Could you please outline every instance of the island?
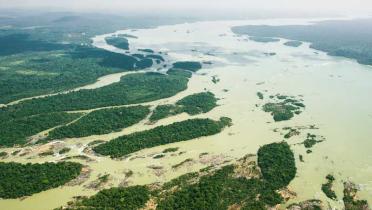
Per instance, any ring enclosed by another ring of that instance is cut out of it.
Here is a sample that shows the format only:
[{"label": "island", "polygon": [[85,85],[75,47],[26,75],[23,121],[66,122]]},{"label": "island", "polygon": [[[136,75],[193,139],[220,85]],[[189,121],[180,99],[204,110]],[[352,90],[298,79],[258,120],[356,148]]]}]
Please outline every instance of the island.
[{"label": "island", "polygon": [[143,149],[183,141],[185,141],[201,137],[213,135],[221,132],[224,127],[231,125],[231,119],[227,118],[221,118],[218,122],[210,119],[192,119],[174,123],[164,126],[159,126],[153,129],[138,132],[123,136],[109,141],[109,142],[101,144],[93,148],[93,151],[99,154],[109,156],[113,158],[118,158]]}]

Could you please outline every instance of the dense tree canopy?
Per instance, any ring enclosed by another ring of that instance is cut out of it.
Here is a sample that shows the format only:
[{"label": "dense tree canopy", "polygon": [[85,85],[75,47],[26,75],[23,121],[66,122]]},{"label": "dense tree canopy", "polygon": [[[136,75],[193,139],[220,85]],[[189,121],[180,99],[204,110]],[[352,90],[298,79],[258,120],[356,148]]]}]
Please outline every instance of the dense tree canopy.
[{"label": "dense tree canopy", "polygon": [[166,75],[158,73],[139,73],[137,74],[130,74],[122,77],[120,82],[116,83],[96,89],[88,89],[42,98],[28,100],[12,106],[5,107],[0,109],[0,120],[7,121],[12,118],[17,117],[17,118],[41,113],[60,111],[66,111],[90,109],[107,106],[122,105],[146,102],[168,97],[172,96],[177,93],[187,88],[188,79],[180,76]]},{"label": "dense tree canopy", "polygon": [[[92,47],[84,46],[70,46],[63,50],[56,50],[48,52],[26,52],[12,56],[7,56],[0,58],[0,64],[2,68],[0,80],[0,103],[6,103],[18,99],[43,94],[51,93],[74,88],[80,86],[87,84],[92,83],[102,76],[109,74],[120,72],[147,68],[152,66],[153,62],[151,58],[147,58],[137,59],[130,55],[116,53]],[[0,36],[0,43],[2,38]]]},{"label": "dense tree canopy", "polygon": [[27,142],[27,137],[34,135],[40,132],[56,126],[64,124],[72,121],[82,115],[78,113],[73,114],[62,112],[58,112],[56,113],[51,113],[43,114],[20,118],[0,123],[0,146],[7,146],[22,145]]},{"label": "dense tree canopy", "polygon": [[285,141],[280,143],[274,143],[262,146],[258,151],[258,165],[261,169],[262,174],[264,179],[271,185],[275,188],[280,188],[288,185],[291,180],[295,177],[296,173],[296,169],[294,155],[289,146]]},{"label": "dense tree canopy", "polygon": [[53,163],[33,164],[25,164],[10,162],[12,163],[0,163],[0,198],[18,198],[24,196],[28,196],[42,191],[60,186],[71,180],[75,178],[79,175],[82,168],[82,165],[78,163],[68,162]]},{"label": "dense tree canopy", "polygon": [[134,133],[132,134],[126,135],[97,146],[92,149],[99,154],[105,155],[109,155],[114,158],[123,156],[143,149],[176,142],[189,140],[203,136],[207,136],[219,133],[226,126],[228,126],[225,121],[216,121],[209,119],[192,119],[183,121],[164,126],[159,126],[153,129]]},{"label": "dense tree canopy", "polygon": [[185,112],[189,114],[190,115],[194,115],[208,112],[218,105],[215,103],[217,102],[217,98],[215,98],[214,94],[210,92],[200,92],[202,93],[198,93],[187,96],[182,99],[178,101],[177,101],[175,105],[170,104],[157,106],[150,118],[151,121],[155,121],[161,119],[174,115]]},{"label": "dense tree canopy", "polygon": [[94,111],[81,118],[77,121],[71,124],[60,127],[53,130],[48,134],[48,139],[57,139],[77,137],[82,137],[86,136],[104,134],[119,130],[137,123],[146,117],[150,112],[148,107],[142,106],[133,106],[131,107],[111,108]]},{"label": "dense tree canopy", "polygon": [[106,37],[105,40],[107,44],[114,46],[121,49],[128,50],[129,48],[129,44],[127,39],[123,37],[117,36],[114,36],[110,37]]},{"label": "dense tree canopy", "polygon": [[[250,26],[238,26],[231,29],[236,33],[243,34],[247,34],[251,36],[264,37],[280,37],[293,40],[297,40],[311,42],[311,47],[315,49],[324,51],[335,56],[343,56],[349,58],[356,59],[359,63],[364,64],[372,65],[372,23],[371,19],[357,19],[353,20],[347,20],[325,21],[309,25],[296,25],[274,26],[263,26],[265,25],[257,26],[252,25]],[[356,33],[356,31],[361,31],[364,33]]]},{"label": "dense tree canopy", "polygon": [[[139,209],[145,205],[150,196],[149,190],[144,186],[134,186],[126,188],[112,188],[101,191],[95,195],[89,198],[83,200],[76,206],[87,207],[92,207],[100,209],[104,209],[127,210],[135,210]],[[121,199],[114,199],[119,198]]]},{"label": "dense tree canopy", "polygon": [[181,61],[173,63],[173,68],[187,70],[194,72],[195,72],[201,69],[202,68],[202,64],[200,62],[190,61]]},{"label": "dense tree canopy", "polygon": [[[237,163],[224,166],[218,169],[210,169],[206,168],[196,172],[188,173],[163,184],[159,189],[149,190],[150,188],[136,186],[127,188],[112,188],[107,190],[103,190],[97,194],[89,198],[85,198],[71,203],[66,209],[90,208],[95,209],[138,209],[143,207],[150,195],[156,205],[156,209],[165,210],[171,210],[175,209],[184,210],[225,210],[229,209],[233,206],[240,209],[249,210],[264,210],[274,206],[283,202],[281,195],[277,192],[283,185],[283,176],[288,175],[288,170],[292,170],[296,171],[294,164],[293,154],[286,143],[273,143],[262,147],[257,155],[265,173],[261,178],[258,169],[254,162],[247,165],[250,162],[247,156],[237,161]],[[257,171],[251,173],[256,175],[246,177],[239,174],[238,169],[248,169]],[[268,181],[266,171],[272,171],[279,176],[270,176]],[[141,197],[134,202],[139,194]],[[268,160],[272,164],[266,164]],[[282,163],[288,163],[284,166]]]}]

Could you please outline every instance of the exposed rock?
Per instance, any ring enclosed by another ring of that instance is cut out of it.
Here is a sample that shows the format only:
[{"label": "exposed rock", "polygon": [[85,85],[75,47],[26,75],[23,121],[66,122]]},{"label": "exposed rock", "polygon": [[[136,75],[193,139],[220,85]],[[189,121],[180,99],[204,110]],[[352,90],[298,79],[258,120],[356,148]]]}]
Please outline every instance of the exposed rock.
[{"label": "exposed rock", "polygon": [[199,155],[200,159],[199,160],[200,163],[206,165],[206,164],[211,165],[219,165],[223,163],[225,160],[226,158],[227,157],[221,154],[219,155],[214,155],[202,154],[204,155]]},{"label": "exposed rock", "polygon": [[254,155],[249,154],[238,160],[234,170],[236,177],[244,177],[248,179],[253,178],[258,178],[262,175],[261,174],[259,167],[258,168],[257,163],[256,156]]},{"label": "exposed rock", "polygon": [[357,196],[357,193],[359,190],[358,186],[351,182],[345,182],[344,185],[344,192],[343,190],[344,195],[343,199],[345,207],[345,210],[371,210],[369,207],[368,202],[365,200],[359,200]]},{"label": "exposed rock", "polygon": [[313,199],[314,200],[309,200],[301,202],[297,204],[292,204],[286,208],[289,210],[325,210],[325,208],[323,202],[319,200]]},{"label": "exposed rock", "polygon": [[80,175],[76,178],[70,181],[65,185],[69,186],[73,186],[80,185],[86,181],[87,180],[88,180],[92,171],[88,166],[84,166],[81,171]]},{"label": "exposed rock", "polygon": [[111,177],[109,174],[103,174],[105,175],[100,175],[97,179],[84,186],[85,188],[99,190],[103,189],[106,184],[110,181]]},{"label": "exposed rock", "polygon": [[150,198],[146,203],[144,208],[139,209],[142,210],[155,210],[157,206],[157,204],[155,200],[156,199]]},{"label": "exposed rock", "polygon": [[297,196],[296,192],[295,192],[291,190],[287,187],[287,188],[282,189],[278,191],[278,192],[285,201],[287,201],[296,197]]}]

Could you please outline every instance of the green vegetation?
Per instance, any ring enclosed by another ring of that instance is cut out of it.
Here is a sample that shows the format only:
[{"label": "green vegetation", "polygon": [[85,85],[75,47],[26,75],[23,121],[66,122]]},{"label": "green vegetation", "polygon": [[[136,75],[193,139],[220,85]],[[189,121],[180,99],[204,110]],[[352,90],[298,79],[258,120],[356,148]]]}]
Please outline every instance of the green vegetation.
[{"label": "green vegetation", "polygon": [[349,182],[345,182],[344,184],[344,188],[343,195],[344,193],[343,201],[345,206],[345,210],[368,210],[370,209],[367,201],[365,200],[358,200],[357,197],[358,187],[353,183]]},{"label": "green vegetation", "polygon": [[[278,101],[274,102],[269,102],[263,105],[263,111],[268,112],[270,112],[273,117],[274,121],[283,121],[288,120],[294,117],[294,114],[300,114],[305,106],[304,104],[297,100],[288,96],[279,95],[275,95]],[[270,98],[272,99],[275,97],[271,96]]]},{"label": "green vegetation", "polygon": [[265,52],[264,55],[269,56],[275,56],[277,54],[274,52]]},{"label": "green vegetation", "polygon": [[263,106],[263,110],[266,112],[271,112],[271,114],[273,117],[274,121],[283,121],[288,120],[294,117],[294,111],[298,109],[299,108],[288,104],[282,103],[267,103]]},{"label": "green vegetation", "polygon": [[219,133],[226,126],[225,122],[221,121],[216,121],[209,119],[192,119],[187,121],[178,122],[168,125],[164,126],[160,126],[153,129],[134,133],[132,134],[126,135],[97,146],[93,148],[94,151],[102,155],[109,155],[113,158],[119,157],[144,149],[176,142],[189,140],[200,137],[213,135]]},{"label": "green vegetation", "polygon": [[[351,20],[346,20],[324,21],[309,25],[297,25],[275,26],[263,26],[265,25],[257,26],[243,26],[233,27],[233,32],[240,34],[247,34],[251,36],[266,37],[280,37],[293,40],[299,40],[312,43],[310,47],[315,49],[324,51],[333,56],[341,56],[357,60],[359,63],[363,64],[372,65],[372,41],[370,37],[372,37],[372,23],[371,19],[355,19]],[[355,33],[362,31],[364,33]]]},{"label": "green vegetation", "polygon": [[188,70],[194,72],[195,72],[201,69],[202,68],[202,64],[200,62],[188,61],[179,61],[181,62],[177,62],[173,63],[173,68],[178,69]]},{"label": "green vegetation", "polygon": [[60,154],[64,154],[69,152],[71,149],[72,148],[64,147],[66,148],[62,148],[61,151],[60,149],[58,153]]},{"label": "green vegetation", "polygon": [[295,203],[288,206],[287,209],[290,210],[300,210],[298,209],[305,210],[321,210],[325,209],[322,201],[320,200],[315,199],[311,199],[309,200],[303,201],[299,203]]},{"label": "green vegetation", "polygon": [[138,49],[138,51],[140,51],[149,53],[153,53],[155,52],[151,49]]},{"label": "green vegetation", "polygon": [[91,161],[92,159],[85,155],[76,155],[72,156],[65,157],[61,160],[67,160],[76,159],[80,160]]},{"label": "green vegetation", "polygon": [[121,188],[112,188],[103,190],[99,192],[95,195],[89,198],[83,198],[67,208],[68,210],[89,209],[105,209],[109,210],[113,209],[118,210],[135,210],[140,209],[145,206],[145,202],[146,203],[150,197],[150,192],[147,187],[143,186],[131,186],[133,187]]},{"label": "green vegetation", "polygon": [[177,69],[171,68],[173,69],[169,69],[167,72],[168,75],[178,76],[187,78],[191,78],[192,74],[191,72],[179,69]]},{"label": "green vegetation", "polygon": [[109,174],[105,174],[103,175],[99,175],[97,179],[92,182],[88,185],[88,188],[95,189],[99,189],[103,187],[104,187],[104,186],[109,180],[110,179],[110,175]]},{"label": "green vegetation", "polygon": [[[108,33],[125,28],[143,28],[161,25],[165,23],[178,23],[184,21],[180,19],[137,17],[97,14],[73,14],[48,12],[48,14],[38,12],[32,13],[9,10],[1,12],[5,18],[0,18],[1,25],[10,27],[2,27],[0,31],[0,64],[1,68],[0,85],[0,104],[27,97],[57,92],[74,88],[87,84],[95,82],[97,78],[108,74],[137,69],[134,65],[137,61],[133,56],[114,53],[93,47],[91,38],[97,35]],[[136,38],[131,35],[119,35],[119,37],[130,38]]]},{"label": "green vegetation", "polygon": [[284,136],[285,139],[288,139],[294,136],[300,135],[300,131],[299,131],[295,128],[291,128],[289,127],[284,130],[289,130]]},{"label": "green vegetation", "polygon": [[23,164],[11,162],[12,163],[0,163],[0,197],[6,199],[13,198],[17,198],[34,194],[42,191],[60,186],[75,178],[79,175],[82,168],[82,165],[78,163],[66,162],[54,163],[32,164]]},{"label": "green vegetation", "polygon": [[106,142],[103,140],[95,140],[93,141],[88,143],[87,146],[92,146],[98,144]]},{"label": "green vegetation", "polygon": [[285,141],[280,143],[274,143],[267,145],[262,146],[258,151],[258,165],[261,169],[262,174],[265,181],[266,181],[276,188],[280,188],[288,185],[291,180],[295,177],[296,173],[296,169],[294,156],[289,146]]},{"label": "green vegetation", "polygon": [[304,162],[303,155],[300,154],[299,156],[299,160],[302,162]]},{"label": "green vegetation", "polygon": [[322,190],[328,198],[333,199],[333,200],[337,199],[337,197],[335,193],[332,188],[333,187],[333,183],[335,179],[333,175],[328,174],[326,177],[327,181],[328,182],[324,184],[323,183],[321,188]]},{"label": "green vegetation", "polygon": [[189,113],[187,114],[193,115],[201,113],[205,113],[211,110],[218,105],[216,104],[217,100],[214,94],[210,92],[201,92],[203,93],[198,93],[187,96],[180,100],[176,102],[176,105],[184,107],[183,108],[184,112]]},{"label": "green vegetation", "polygon": [[154,59],[160,61],[165,61],[165,60],[161,55],[152,54],[144,56],[147,58]]},{"label": "green vegetation", "polygon": [[[1,24],[5,26],[9,25],[13,26],[2,30],[1,31],[1,35],[6,34],[30,33],[30,40],[42,41],[50,43],[66,43],[86,45],[91,44],[91,37],[102,34],[113,32],[125,28],[141,28],[152,27],[165,24],[178,23],[185,21],[180,19],[175,20],[161,18],[135,17],[115,15],[109,15],[93,13],[72,13],[48,12],[48,14],[41,12],[29,12],[12,10],[2,11],[4,18],[1,18]],[[136,37],[128,34],[121,34],[120,37],[134,38]],[[17,49],[24,51],[25,45],[19,43]],[[35,48],[28,47],[32,50]],[[34,27],[36,26],[44,26],[42,27]],[[11,16],[13,18],[6,18]]]},{"label": "green vegetation", "polygon": [[61,94],[53,96],[25,101],[18,104],[0,109],[0,120],[7,121],[13,117],[20,117],[42,113],[58,111],[68,111],[88,109],[109,106],[122,105],[146,102],[168,97],[172,96],[181,91],[186,89],[188,80],[187,78],[180,76],[166,75],[158,73],[139,73],[137,74],[130,74],[122,77],[120,82],[116,83],[96,89],[82,90],[65,94]]},{"label": "green vegetation", "polygon": [[106,37],[105,39],[106,43],[115,47],[126,50],[129,50],[129,44],[127,39],[123,37],[115,36],[111,36],[113,37]]},{"label": "green vegetation", "polygon": [[263,93],[259,92],[257,92],[257,95],[260,100],[263,100],[264,98],[264,97]]},{"label": "green vegetation", "polygon": [[[156,209],[162,210],[169,209],[193,210],[208,209],[229,209],[235,205],[238,209],[255,210],[264,210],[274,206],[283,202],[283,199],[277,191],[282,187],[283,179],[288,183],[288,177],[280,176],[275,176],[271,177],[270,181],[260,177],[260,173],[255,161],[251,161],[250,156],[247,155],[235,164],[227,165],[219,169],[213,168],[206,168],[196,172],[186,174],[163,184],[163,186],[156,188],[144,186],[139,186],[124,188],[113,188],[101,191],[97,194],[89,198],[82,198],[69,204],[66,209],[134,209],[143,208],[146,202],[151,198],[153,205],[156,205]],[[267,156],[276,158],[269,158],[271,163],[263,166],[265,171],[272,171],[281,175],[280,169],[284,170],[284,174],[288,174],[288,166],[295,172],[296,168],[290,166],[294,165],[293,153],[288,154],[289,146],[283,142],[263,146],[259,154],[260,160],[268,161]],[[243,173],[247,170],[251,172],[250,175]],[[281,183],[280,187],[275,183]],[[188,159],[184,161],[192,161]],[[286,163],[289,165],[282,165]]]},{"label": "green vegetation", "polygon": [[145,59],[142,59],[136,62],[135,65],[136,68],[141,69],[150,68],[153,64],[153,60],[148,58],[143,58]]},{"label": "green vegetation", "polygon": [[302,45],[302,42],[298,41],[288,41],[284,43],[284,45],[292,47],[298,47]]},{"label": "green vegetation", "polygon": [[221,81],[220,80],[217,76],[212,76],[212,81],[215,85],[216,84]]},{"label": "green vegetation", "polygon": [[27,137],[34,135],[40,132],[53,127],[70,122],[79,117],[82,114],[72,114],[61,112],[57,112],[55,113],[51,113],[36,115],[28,117],[23,117],[8,121],[0,123],[0,134],[1,132],[0,141],[0,146],[7,146],[22,145],[27,143]]},{"label": "green vegetation", "polygon": [[177,105],[168,104],[166,105],[158,105],[154,110],[152,114],[149,119],[150,119],[151,122],[154,122],[161,119],[171,116],[179,114],[183,112],[182,108],[175,106]]},{"label": "green vegetation", "polygon": [[20,151],[21,153],[21,150],[16,150],[10,154],[14,155],[13,156],[17,155]]},{"label": "green vegetation", "polygon": [[14,54],[26,52],[32,52],[47,51],[60,50],[68,47],[67,45],[59,44],[40,40],[32,39],[29,34],[23,33],[17,33],[15,34],[11,34],[3,36],[0,36],[0,46],[2,46],[0,52],[0,56],[14,55]]},{"label": "green vegetation", "polygon": [[158,154],[154,156],[153,155],[153,159],[159,159],[165,157],[165,155],[163,154]]},{"label": "green vegetation", "polygon": [[178,151],[180,149],[178,147],[174,147],[172,148],[168,148],[163,150],[162,153],[169,153]]},{"label": "green vegetation", "polygon": [[215,98],[214,94],[210,92],[201,92],[203,93],[198,93],[187,96],[182,99],[178,101],[177,101],[175,105],[161,105],[157,106],[150,118],[150,121],[156,121],[170,116],[179,114],[185,112],[189,114],[190,115],[194,115],[208,112],[218,105],[215,103],[217,102],[217,98]]},{"label": "green vegetation", "polygon": [[257,42],[267,43],[272,42],[276,42],[280,41],[280,39],[268,37],[249,37],[250,40]]},{"label": "green vegetation", "polygon": [[40,158],[41,157],[50,156],[54,155],[54,151],[52,150],[47,150],[47,151],[39,153]]},{"label": "green vegetation", "polygon": [[[192,210],[207,209],[227,209],[230,205],[237,204],[251,210],[253,206],[258,207],[253,209],[265,209],[266,205],[271,206],[281,202],[281,197],[275,192],[271,190],[265,191],[261,181],[257,179],[235,178],[234,175],[234,167],[230,165],[218,170],[211,175],[202,176],[198,182],[194,184],[189,184],[190,180],[188,176],[184,176],[182,180],[173,182],[176,183],[181,183],[180,187],[175,192],[167,194],[164,199],[159,201],[157,208],[161,210],[166,209],[188,209]],[[261,194],[261,197],[256,195]],[[195,176],[189,176],[192,178]]]},{"label": "green vegetation", "polygon": [[[236,166],[232,165],[225,166],[209,175],[201,176],[198,181],[198,175],[194,173],[187,174],[176,179],[163,185],[165,189],[172,189],[171,191],[160,196],[161,198],[156,209],[227,209],[234,204],[245,209],[267,209],[267,207],[276,205],[283,201],[282,197],[275,191],[283,186],[284,182],[288,184],[291,179],[293,179],[296,169],[294,162],[293,154],[286,143],[273,143],[275,144],[266,145],[260,149],[258,156],[264,171],[271,171],[280,176],[270,176],[270,180],[267,180],[264,174],[264,179],[239,177],[235,174]],[[272,158],[267,156],[276,156]]]},{"label": "green vegetation", "polygon": [[90,113],[71,124],[57,128],[53,130],[49,133],[48,139],[61,139],[66,138],[81,137],[93,135],[99,135],[108,133],[122,129],[128,127],[137,123],[143,119],[148,115],[150,111],[148,107],[144,106],[132,106],[134,107],[129,107],[113,108],[97,110]]},{"label": "green vegetation", "polygon": [[0,58],[0,65],[6,70],[2,70],[2,75],[0,78],[0,103],[6,103],[21,98],[50,93],[71,89],[76,87],[95,82],[100,77],[109,74],[141,68],[135,64],[143,60],[138,61],[131,56],[115,53],[96,48],[80,47],[81,46],[62,51],[30,53],[25,53],[17,55]]},{"label": "green vegetation", "polygon": [[188,158],[183,161],[172,166],[172,169],[176,169],[189,162],[192,162],[194,160],[192,158]]},{"label": "green vegetation", "polygon": [[106,183],[109,179],[109,176],[111,175],[108,174],[106,174],[101,176],[97,179],[102,183]]},{"label": "green vegetation", "polygon": [[323,139],[319,139],[321,140],[317,139],[320,138],[316,135],[308,133],[307,136],[306,140],[303,143],[306,149],[307,148],[311,148],[316,144],[321,142],[325,140]]},{"label": "green vegetation", "polygon": [[4,158],[9,154],[7,152],[3,151],[1,152],[0,153],[0,158]]}]

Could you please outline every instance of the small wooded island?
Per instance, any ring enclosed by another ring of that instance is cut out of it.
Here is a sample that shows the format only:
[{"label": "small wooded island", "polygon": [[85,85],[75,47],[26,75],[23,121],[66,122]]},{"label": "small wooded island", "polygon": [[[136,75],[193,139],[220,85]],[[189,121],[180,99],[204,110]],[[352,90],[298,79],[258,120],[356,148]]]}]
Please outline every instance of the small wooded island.
[{"label": "small wooded island", "polygon": [[231,119],[223,117],[218,122],[210,119],[192,119],[184,121],[172,123],[172,124],[164,126],[159,126],[153,129],[134,133],[114,139],[106,143],[97,146],[92,149],[97,153],[103,155],[108,155],[114,158],[121,157],[140,150],[166,144],[189,140],[205,136],[213,135],[221,132],[224,127],[231,125]]}]

